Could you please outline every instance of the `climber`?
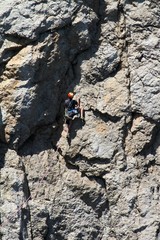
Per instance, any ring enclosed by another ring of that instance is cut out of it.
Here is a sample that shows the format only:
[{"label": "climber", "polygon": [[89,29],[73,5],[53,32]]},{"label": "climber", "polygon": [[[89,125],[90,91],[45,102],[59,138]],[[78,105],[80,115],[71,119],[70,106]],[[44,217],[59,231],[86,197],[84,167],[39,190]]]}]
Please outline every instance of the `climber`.
[{"label": "climber", "polygon": [[68,95],[68,97],[65,101],[65,109],[66,123],[68,126],[69,129],[70,127],[71,121],[75,115],[80,115],[80,116],[84,121],[84,113],[83,108],[80,107],[80,98],[77,103],[77,101],[73,99],[74,95],[72,92],[69,92]]}]

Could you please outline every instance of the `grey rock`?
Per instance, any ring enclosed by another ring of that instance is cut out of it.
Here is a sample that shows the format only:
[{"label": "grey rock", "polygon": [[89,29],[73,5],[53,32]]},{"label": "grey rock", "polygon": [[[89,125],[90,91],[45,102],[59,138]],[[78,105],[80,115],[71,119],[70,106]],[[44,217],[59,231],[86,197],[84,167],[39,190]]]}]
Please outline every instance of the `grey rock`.
[{"label": "grey rock", "polygon": [[[26,240],[55,239],[78,240],[160,240],[159,206],[160,190],[160,159],[159,100],[160,96],[159,71],[159,4],[155,1],[140,1],[108,0],[100,1],[82,0],[53,1],[49,0],[25,1],[0,1],[0,130],[1,204],[1,240],[21,239]],[[67,138],[67,128],[64,118],[64,101],[69,90],[75,92],[75,99],[81,98],[81,106],[85,111],[85,121],[78,117],[73,119]]]},{"label": "grey rock", "polygon": [[[141,8],[138,8],[138,12],[136,7],[130,9],[130,4],[126,5],[126,10],[128,13],[126,18],[127,30],[131,34],[131,38],[134,38],[138,40],[130,45],[128,48],[128,54],[129,56],[128,61],[131,75],[131,98],[133,111],[142,112],[142,114],[152,119],[159,120],[160,108],[158,99],[160,98],[160,90],[159,67],[159,50],[158,52],[160,42],[159,41],[159,28],[157,32],[157,27],[159,24],[159,19],[157,13],[159,12],[159,8],[157,8],[155,3],[143,3]],[[140,19],[139,15],[143,10],[147,13]],[[152,10],[154,11],[148,11],[151,5],[156,8]],[[138,32],[142,31],[141,36]]]},{"label": "grey rock", "polygon": [[[5,93],[5,97],[2,95],[1,107],[4,121],[2,125],[6,125],[6,131],[5,135],[6,141],[12,145],[16,149],[20,147],[34,132],[37,127],[46,124],[50,124],[55,121],[58,112],[60,108],[61,98],[61,93],[63,90],[63,83],[65,86],[65,76],[68,70],[71,66],[71,63],[78,52],[90,47],[91,43],[91,26],[96,29],[97,16],[89,9],[83,7],[82,11],[77,14],[77,18],[74,19],[73,26],[63,31],[51,33],[48,26],[44,24],[46,29],[48,29],[48,34],[43,33],[40,42],[27,45],[8,61],[5,67],[2,77],[1,91]],[[24,30],[21,29],[21,23],[34,33],[34,29],[26,26],[26,18],[20,21],[19,30],[16,31],[25,34],[28,39],[29,37]],[[41,31],[39,27],[35,25],[32,25],[36,30]],[[65,18],[67,14],[61,9],[61,13]],[[88,19],[84,18],[86,12],[88,12]],[[37,107],[39,101],[41,101],[41,106]],[[73,8],[79,7],[73,3]],[[49,6],[44,4],[49,11]],[[66,35],[67,30],[68,30],[70,34]],[[67,3],[65,2],[61,2],[62,5]],[[11,26],[14,26],[10,19]],[[69,25],[65,21],[64,19],[64,24]],[[16,20],[17,21],[16,15],[13,15]],[[29,8],[24,5],[24,9],[28,8]],[[19,7],[21,11],[21,2]],[[64,25],[59,27],[63,29]],[[35,13],[34,16],[39,17]],[[31,2],[26,4],[33,4]],[[3,50],[7,52],[6,48]],[[44,18],[46,17],[41,13]],[[41,12],[41,6],[39,10]],[[11,30],[11,35],[13,35]]]}]

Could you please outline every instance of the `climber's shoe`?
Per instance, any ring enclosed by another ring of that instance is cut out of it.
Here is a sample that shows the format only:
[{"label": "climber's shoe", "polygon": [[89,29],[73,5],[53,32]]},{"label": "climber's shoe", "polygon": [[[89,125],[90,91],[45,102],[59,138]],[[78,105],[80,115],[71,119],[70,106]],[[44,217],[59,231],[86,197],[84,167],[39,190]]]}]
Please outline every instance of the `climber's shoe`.
[{"label": "climber's shoe", "polygon": [[83,116],[81,119],[84,124],[85,122],[85,118]]}]

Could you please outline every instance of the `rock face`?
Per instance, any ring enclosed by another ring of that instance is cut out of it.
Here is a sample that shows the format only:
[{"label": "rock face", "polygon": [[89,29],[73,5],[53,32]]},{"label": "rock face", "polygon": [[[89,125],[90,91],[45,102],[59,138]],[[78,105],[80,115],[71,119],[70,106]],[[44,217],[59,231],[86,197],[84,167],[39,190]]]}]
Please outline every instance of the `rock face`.
[{"label": "rock face", "polygon": [[[1,180],[1,240],[56,240],[60,239],[73,240],[160,240],[160,117],[160,7],[156,0],[94,0],[55,0],[37,1],[0,0],[0,47],[0,146]],[[79,117],[73,120],[70,130],[69,138],[66,137],[66,128],[64,122],[64,102],[68,91],[75,91],[75,99],[81,98],[81,105],[85,110],[85,123]]]}]

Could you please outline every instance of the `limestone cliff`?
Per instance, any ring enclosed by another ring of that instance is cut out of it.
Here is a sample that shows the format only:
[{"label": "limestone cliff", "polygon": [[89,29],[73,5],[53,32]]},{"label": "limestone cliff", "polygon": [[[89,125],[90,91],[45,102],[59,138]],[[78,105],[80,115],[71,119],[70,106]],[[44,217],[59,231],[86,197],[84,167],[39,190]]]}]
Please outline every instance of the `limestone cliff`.
[{"label": "limestone cliff", "polygon": [[[125,240],[160,240],[160,62],[160,1],[152,0],[6,0],[0,0],[0,125],[1,201],[1,240]],[[66,135],[64,121],[64,102],[68,91],[74,91],[76,99],[81,99],[81,105],[85,110],[85,123],[77,117],[72,123],[69,139]]]}]

